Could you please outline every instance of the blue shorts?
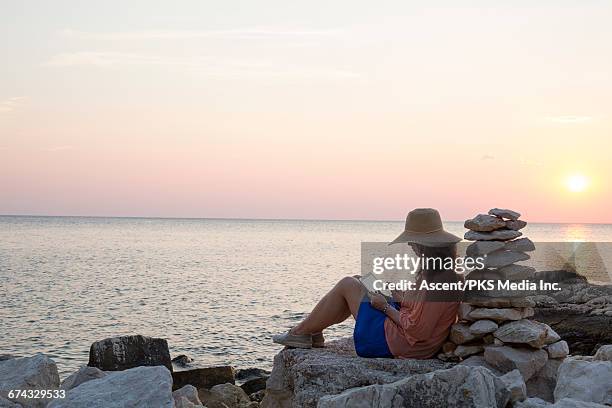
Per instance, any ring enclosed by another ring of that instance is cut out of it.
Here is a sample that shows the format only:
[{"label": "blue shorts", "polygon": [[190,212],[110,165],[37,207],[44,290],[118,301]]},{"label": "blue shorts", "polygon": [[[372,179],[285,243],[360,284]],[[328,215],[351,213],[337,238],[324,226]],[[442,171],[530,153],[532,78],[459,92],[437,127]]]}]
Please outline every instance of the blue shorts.
[{"label": "blue shorts", "polygon": [[[356,352],[358,356],[374,358],[393,358],[388,346],[386,339],[384,327],[384,322],[387,317],[383,312],[372,307],[367,296],[362,301],[359,308],[353,334]],[[390,305],[396,309],[399,309],[398,304],[392,301]]]}]

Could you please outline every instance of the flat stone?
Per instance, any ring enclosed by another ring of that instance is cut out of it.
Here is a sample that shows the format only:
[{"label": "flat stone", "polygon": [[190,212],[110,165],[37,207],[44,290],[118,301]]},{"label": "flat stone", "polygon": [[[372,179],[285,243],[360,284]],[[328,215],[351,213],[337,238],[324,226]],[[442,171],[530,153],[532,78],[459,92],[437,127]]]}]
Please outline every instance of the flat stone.
[{"label": "flat stone", "polygon": [[531,252],[535,250],[535,245],[529,238],[525,237],[514,240],[505,242],[504,249],[509,250],[521,252]]},{"label": "flat stone", "polygon": [[501,249],[505,247],[505,243],[498,241],[475,241],[466,248],[466,255],[469,257],[475,258],[483,256],[497,250]]},{"label": "flat stone", "polygon": [[484,348],[482,345],[458,345],[456,349],[454,351],[454,355],[455,355],[462,358],[466,357],[483,352]]},{"label": "flat stone", "polygon": [[529,307],[533,308],[536,304],[532,299],[524,297],[491,297],[478,294],[466,293],[465,298],[463,302],[476,307],[499,308],[524,308]]},{"label": "flat stone", "polygon": [[503,325],[495,331],[494,336],[505,343],[526,344],[539,349],[545,345],[547,330],[544,326],[536,322],[524,319],[516,321],[510,322]]},{"label": "flat stone", "polygon": [[266,394],[261,404],[262,408],[294,407],[313,408],[317,406],[317,402],[325,395],[337,395],[350,388],[361,387],[373,384],[386,384],[421,374],[452,367],[453,363],[446,363],[436,359],[423,360],[407,359],[364,358],[355,356],[352,337],[336,341],[326,342],[326,347],[321,349],[284,349],[274,357],[274,367],[267,383]]},{"label": "flat stone", "polygon": [[566,341],[561,340],[555,343],[548,345],[546,348],[550,359],[560,359],[567,357],[569,353],[569,347]]},{"label": "flat stone", "polygon": [[519,231],[505,229],[501,229],[488,232],[483,232],[467,231],[464,235],[464,239],[471,241],[506,241],[514,239],[519,237],[523,234]]},{"label": "flat stone", "polygon": [[612,345],[604,345],[599,348],[595,354],[594,359],[594,360],[605,361],[612,361]]},{"label": "flat stone", "polygon": [[475,217],[471,219],[465,220],[464,227],[473,231],[483,232],[487,232],[495,230],[501,228],[505,228],[506,224],[503,220],[497,217],[485,214],[480,214]]},{"label": "flat stone", "polygon": [[523,313],[522,309],[510,308],[477,308],[472,311],[469,315],[470,319],[477,320],[484,319],[493,320],[499,322],[511,320],[519,320],[523,318]]},{"label": "flat stone", "polygon": [[496,269],[496,270],[500,275],[503,279],[518,281],[519,280],[533,280],[536,274],[535,268],[525,265],[516,264],[512,264]]},{"label": "flat stone", "polygon": [[512,230],[518,230],[516,231],[523,229],[528,224],[524,221],[520,220],[509,220],[505,222],[505,227]]},{"label": "flat stone", "polygon": [[484,260],[485,266],[491,268],[502,268],[514,264],[514,263],[524,261],[530,259],[530,257],[528,254],[521,252],[509,251],[502,249],[487,254]]},{"label": "flat stone", "polygon": [[96,367],[104,371],[118,371],[141,366],[165,366],[168,370],[172,371],[173,369],[166,339],[148,337],[140,335],[131,335],[104,339],[93,343],[90,348],[88,367]]},{"label": "flat stone", "polygon": [[470,305],[475,307],[496,308],[506,308],[511,307],[511,302],[509,298],[491,297],[481,296],[469,294],[466,294],[466,299],[465,297],[464,302]]},{"label": "flat stone", "polygon": [[469,331],[473,334],[478,335],[482,335],[494,332],[499,328],[498,324],[493,321],[484,319],[483,320],[479,320],[473,323],[469,327]]},{"label": "flat stone", "polygon": [[530,307],[526,307],[521,309],[522,311],[522,315],[523,319],[534,316],[535,311],[534,310],[534,309]]},{"label": "flat stone", "polygon": [[198,389],[204,388],[207,389],[219,384],[229,383],[234,384],[235,382],[235,372],[233,367],[229,366],[217,366],[215,367],[196,368],[187,370],[176,371],[172,373],[173,381],[173,389],[176,390],[185,386],[186,385],[192,385]]},{"label": "flat stone", "polygon": [[468,320],[469,318],[469,314],[474,308],[468,304],[466,303],[461,303],[458,310],[458,316],[459,320]]},{"label": "flat stone", "polygon": [[165,366],[143,366],[121,371],[112,372],[101,378],[90,380],[66,392],[66,397],[62,399],[54,399],[47,408],[110,408],[147,407],[174,408],[174,400],[172,394],[172,379],[170,371]]},{"label": "flat stone", "polygon": [[319,400],[318,408],[358,408],[365,407],[369,408],[408,407],[433,408],[446,407],[466,408],[471,407],[478,408],[505,407],[509,400],[510,394],[503,381],[494,375],[484,367],[472,367],[458,365],[450,369],[412,376],[390,384],[379,384],[352,389],[337,395],[323,397]]},{"label": "flat stone", "polygon": [[7,397],[10,390],[38,390],[45,389],[50,390],[59,388],[60,380],[57,367],[54,361],[45,355],[40,353],[30,357],[13,358],[0,361],[0,396],[15,403],[21,404],[24,407],[45,407],[50,399],[38,399],[18,397],[12,398]]},{"label": "flat stone", "polygon": [[470,331],[470,327],[466,324],[462,323],[456,323],[451,326],[449,338],[452,342],[458,345],[466,343],[476,339],[481,336],[476,335]]},{"label": "flat stone", "polygon": [[528,380],[545,365],[549,355],[543,350],[534,350],[510,347],[505,345],[503,346],[489,346],[485,347],[484,357],[486,362],[501,372],[506,373],[515,369],[519,370],[526,381]]},{"label": "flat stone", "polygon": [[557,384],[554,393],[555,401],[565,398],[572,398],[583,401],[608,405],[612,405],[612,362],[608,361],[592,361],[592,362],[567,358],[559,367]]},{"label": "flat stone", "polygon": [[520,213],[509,209],[492,208],[494,209],[489,210],[488,214],[507,219],[512,220],[517,220],[521,215]]},{"label": "flat stone", "polygon": [[101,378],[107,375],[105,372],[95,367],[83,366],[79,368],[79,370],[72,374],[63,381],[60,386],[61,389],[68,390],[72,389],[85,382],[96,379]]},{"label": "flat stone", "polygon": [[527,391],[525,382],[519,370],[512,370],[499,378],[505,383],[506,387],[510,392],[510,401],[513,403],[525,400],[527,396]]}]

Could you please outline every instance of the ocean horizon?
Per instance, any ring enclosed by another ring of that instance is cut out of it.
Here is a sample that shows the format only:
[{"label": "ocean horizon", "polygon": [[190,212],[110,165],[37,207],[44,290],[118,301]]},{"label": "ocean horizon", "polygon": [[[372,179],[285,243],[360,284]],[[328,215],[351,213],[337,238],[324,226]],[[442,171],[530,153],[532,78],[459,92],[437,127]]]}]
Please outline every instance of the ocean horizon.
[{"label": "ocean horizon", "polygon": [[[41,216],[0,216],[0,285],[4,293],[0,301],[1,332],[0,351],[24,356],[43,351],[56,360],[63,375],[86,363],[91,342],[118,335],[135,334],[166,338],[173,356],[185,354],[195,359],[198,365],[231,365],[241,368],[255,367],[270,368],[273,355],[281,349],[271,342],[271,336],[292,326],[308,313],[316,301],[342,276],[360,274],[360,247],[362,242],[389,242],[403,230],[403,221],[295,220],[266,220],[122,217]],[[530,223],[522,232],[535,242],[612,242],[612,224],[556,224]],[[332,338],[350,335],[354,323],[350,320],[327,330],[326,336]],[[445,222],[445,229],[463,236],[463,222]]]}]

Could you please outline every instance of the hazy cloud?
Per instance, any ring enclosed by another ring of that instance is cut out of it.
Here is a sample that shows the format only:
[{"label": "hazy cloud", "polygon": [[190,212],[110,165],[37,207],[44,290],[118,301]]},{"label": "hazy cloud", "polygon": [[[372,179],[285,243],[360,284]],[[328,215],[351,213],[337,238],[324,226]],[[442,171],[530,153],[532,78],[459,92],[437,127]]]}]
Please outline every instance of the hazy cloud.
[{"label": "hazy cloud", "polygon": [[14,111],[20,107],[25,103],[26,98],[24,97],[12,97],[5,100],[1,101],[0,102],[0,113],[9,113]]},{"label": "hazy cloud", "polygon": [[481,158],[481,160],[493,160],[496,158],[493,156],[488,154],[484,154]]},{"label": "hazy cloud", "polygon": [[207,38],[220,39],[242,39],[247,40],[272,39],[288,40],[309,38],[307,39],[329,37],[342,32],[342,30],[335,29],[323,30],[295,30],[289,29],[267,28],[217,30],[152,30],[117,32],[87,32],[69,29],[65,29],[60,32],[61,36],[86,40],[120,41],[131,40],[159,40],[163,39],[174,40],[197,39]]},{"label": "hazy cloud", "polygon": [[591,122],[594,118],[590,116],[580,116],[566,115],[564,116],[550,116],[545,118],[546,121],[551,122],[563,124],[579,124]]},{"label": "hazy cloud", "polygon": [[291,65],[284,62],[270,62],[246,59],[242,60],[223,57],[204,57],[200,56],[186,57],[164,56],[114,52],[110,51],[83,51],[79,52],[57,54],[47,61],[43,65],[56,67],[91,66],[111,68],[115,67],[138,66],[155,66],[169,68],[190,69],[205,75],[224,77],[256,77],[260,76],[275,77],[303,77],[345,79],[361,77],[359,73],[347,70],[324,68],[309,67],[298,65]]}]

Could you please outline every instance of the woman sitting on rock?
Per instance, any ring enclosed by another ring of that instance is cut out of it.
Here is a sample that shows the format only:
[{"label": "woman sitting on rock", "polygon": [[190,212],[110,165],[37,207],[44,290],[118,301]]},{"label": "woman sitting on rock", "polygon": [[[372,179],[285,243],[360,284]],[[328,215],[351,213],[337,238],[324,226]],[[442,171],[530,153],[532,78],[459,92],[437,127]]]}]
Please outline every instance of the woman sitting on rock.
[{"label": "woman sitting on rock", "polygon": [[[285,346],[301,348],[323,347],[324,339],[321,332],[329,326],[345,321],[351,314],[356,320],[353,336],[357,355],[364,357],[413,358],[424,359],[432,357],[437,353],[448,336],[451,325],[455,323],[460,302],[460,294],[421,291],[414,293],[395,291],[389,303],[386,297],[378,293],[368,292],[363,284],[355,277],[345,277],[338,282],[317,304],[309,315],[300,323],[288,332],[273,337],[274,342]],[[408,243],[419,256],[431,258],[456,258],[456,244],[460,238],[443,230],[442,223],[438,211],[433,209],[415,209],[407,216],[405,231],[391,243]],[[437,268],[421,268],[417,276],[417,287],[423,279],[429,282],[457,282],[460,278],[452,268],[444,269],[445,262],[433,262]]]}]

